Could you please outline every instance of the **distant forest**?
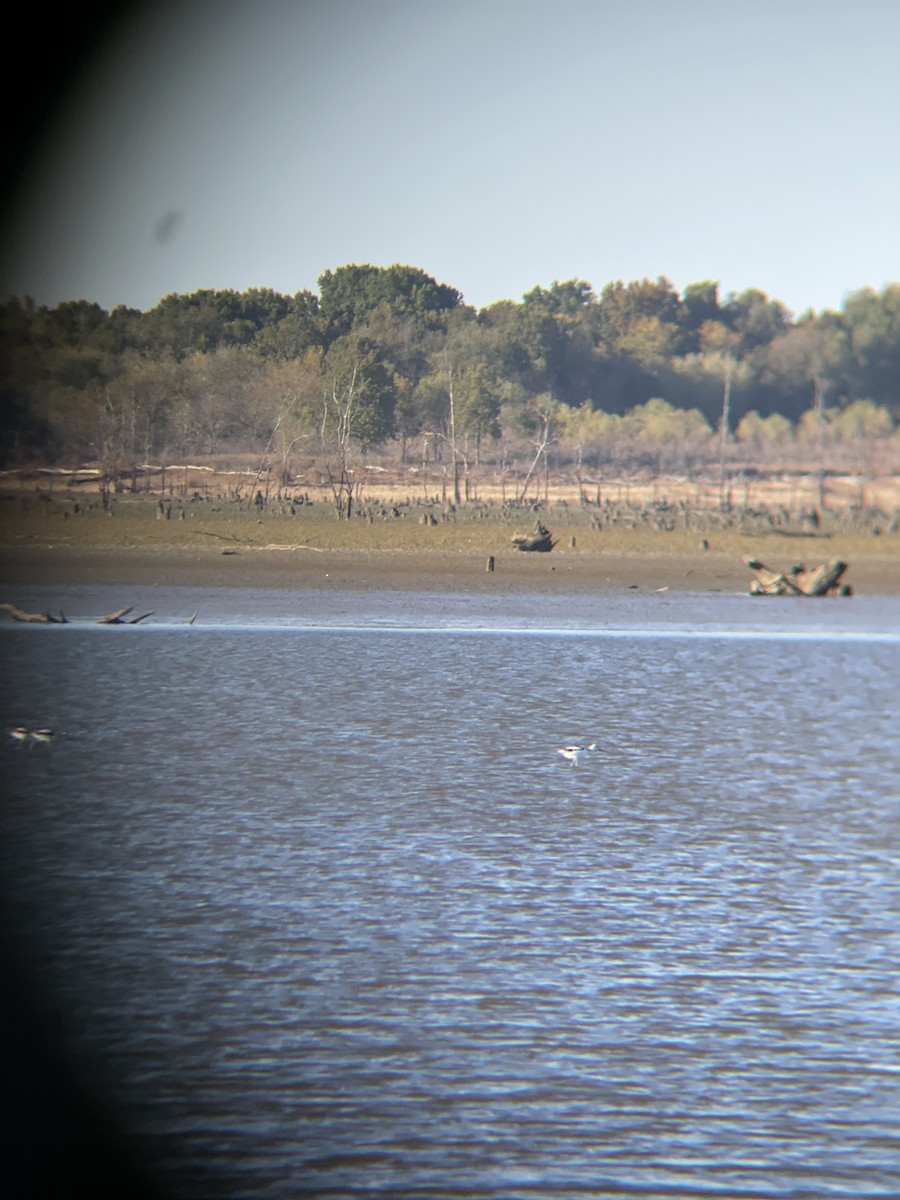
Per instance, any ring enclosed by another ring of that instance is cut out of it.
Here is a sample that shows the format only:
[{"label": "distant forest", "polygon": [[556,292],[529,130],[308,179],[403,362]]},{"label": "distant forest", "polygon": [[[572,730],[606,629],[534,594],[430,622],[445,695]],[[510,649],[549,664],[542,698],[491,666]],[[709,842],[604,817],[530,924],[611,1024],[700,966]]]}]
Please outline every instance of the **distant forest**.
[{"label": "distant forest", "polygon": [[518,302],[502,301],[476,311],[454,289],[412,266],[345,265],[320,276],[317,289],[288,296],[264,289],[169,295],[148,312],[75,301],[49,308],[12,298],[0,308],[3,466],[95,461],[118,473],[155,461],[217,455],[262,455],[287,477],[296,463],[376,454],[398,461],[521,462],[551,451],[558,466],[685,471],[715,462],[787,464],[825,452],[846,470],[871,471],[897,459],[900,436],[900,283],[850,294],[839,312],[806,313],[798,318],[758,289],[721,299],[716,281],[693,282],[680,295],[666,279],[608,283],[597,296],[589,283],[576,279],[535,287]]}]

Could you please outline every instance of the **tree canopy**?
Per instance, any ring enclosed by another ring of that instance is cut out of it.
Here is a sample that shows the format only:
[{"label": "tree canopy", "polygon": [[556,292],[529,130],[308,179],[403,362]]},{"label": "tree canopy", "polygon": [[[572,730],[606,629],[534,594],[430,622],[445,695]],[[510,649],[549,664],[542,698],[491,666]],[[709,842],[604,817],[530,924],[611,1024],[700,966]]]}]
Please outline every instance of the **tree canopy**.
[{"label": "tree canopy", "polygon": [[[454,447],[464,443],[476,455],[486,444],[525,428],[531,414],[555,411],[561,428],[612,430],[603,420],[630,417],[617,434],[662,441],[665,421],[681,436],[687,413],[695,434],[724,428],[723,438],[744,431],[759,444],[783,421],[795,428],[817,396],[832,415],[828,429],[891,433],[900,419],[900,283],[849,294],[840,311],[807,312],[797,317],[757,288],[721,297],[717,281],[701,280],[678,292],[667,278],[607,282],[599,291],[579,277],[532,288],[519,302],[503,301],[477,311],[464,303],[460,291],[413,266],[350,264],[322,273],[317,291],[283,295],[266,288],[170,294],[147,312],[74,300],[49,308],[15,297],[0,305],[0,385],[3,462],[99,455],[111,422],[128,430],[128,455],[199,452],[267,442],[276,418],[284,430],[285,395],[293,395],[294,419],[321,438],[347,379],[356,403],[350,433],[364,449],[398,437],[402,450],[421,436],[447,442],[452,413]],[[285,387],[291,372],[302,388]]]}]

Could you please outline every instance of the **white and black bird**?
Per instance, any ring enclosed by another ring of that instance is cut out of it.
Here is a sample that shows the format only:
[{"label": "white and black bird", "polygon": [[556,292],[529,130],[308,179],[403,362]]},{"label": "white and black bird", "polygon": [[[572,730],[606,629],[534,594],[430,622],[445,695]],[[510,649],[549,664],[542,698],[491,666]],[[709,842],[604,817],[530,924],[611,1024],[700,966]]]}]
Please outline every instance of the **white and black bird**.
[{"label": "white and black bird", "polygon": [[31,730],[23,726],[7,728],[7,735],[19,746],[27,745],[30,750],[35,745],[49,746],[56,736],[56,732],[52,729],[45,727]]},{"label": "white and black bird", "polygon": [[569,744],[558,749],[558,753],[571,762],[573,766],[577,766],[582,755],[586,753],[595,751],[599,749],[598,745],[595,741],[586,745],[580,744]]}]

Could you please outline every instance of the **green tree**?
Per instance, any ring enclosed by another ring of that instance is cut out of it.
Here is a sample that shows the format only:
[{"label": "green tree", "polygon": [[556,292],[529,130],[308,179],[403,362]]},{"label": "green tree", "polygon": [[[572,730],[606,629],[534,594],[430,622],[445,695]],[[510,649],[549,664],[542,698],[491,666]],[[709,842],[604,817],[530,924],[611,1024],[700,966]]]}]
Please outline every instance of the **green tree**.
[{"label": "green tree", "polygon": [[738,295],[729,295],[723,309],[725,323],[740,337],[739,356],[743,358],[758,348],[767,346],[790,328],[791,315],[785,306],[778,301],[769,299],[766,293],[756,289],[748,289]]},{"label": "green tree", "polygon": [[[585,399],[584,381],[578,377],[579,367],[584,365],[572,351],[576,344],[576,331],[583,334],[578,347],[582,349],[586,338],[577,307],[571,314],[556,311],[563,285],[554,285],[558,292],[543,293],[537,288],[519,305],[503,301],[479,312],[478,323],[484,334],[484,345],[487,352],[486,364],[494,376],[515,381],[525,392],[535,396],[549,392],[558,403]],[[590,346],[585,353],[590,361]]]},{"label": "green tree", "polygon": [[719,480],[720,506],[724,506],[726,494],[725,461],[727,445],[731,437],[731,413],[732,391],[739,372],[746,377],[747,371],[739,356],[740,340],[736,333],[727,329],[719,322],[707,321],[700,328],[700,344],[707,366],[718,374],[722,388],[722,407],[719,428],[720,451],[719,460]]},{"label": "green tree", "polygon": [[751,450],[754,461],[771,462],[775,450],[783,455],[793,436],[793,427],[790,421],[780,414],[775,413],[763,418],[756,410],[751,410],[744,415],[738,424],[735,433],[737,442]]},{"label": "green tree", "polygon": [[570,448],[575,460],[576,470],[580,470],[584,462],[596,464],[604,460],[616,463],[620,446],[623,417],[585,406],[560,406],[557,413],[560,443]]},{"label": "green tree", "polygon": [[248,350],[240,347],[225,347],[214,353],[197,351],[178,362],[177,380],[169,427],[170,437],[177,454],[211,454],[227,447],[257,448],[267,433],[268,420],[249,399],[256,381],[265,369],[265,364]]},{"label": "green tree", "polygon": [[887,406],[878,405],[867,399],[857,399],[842,409],[833,413],[826,413],[831,419],[830,427],[833,439],[845,447],[852,447],[853,459],[853,468],[858,476],[870,472],[874,450],[879,443],[886,444],[895,432],[895,423]]},{"label": "green tree", "polygon": [[697,458],[701,457],[713,431],[703,414],[698,409],[686,410],[677,408],[664,399],[656,397],[635,408],[628,414],[624,423],[646,463],[658,472],[678,467],[683,468],[691,465]]},{"label": "green tree", "polygon": [[461,303],[461,295],[455,288],[439,283],[420,269],[396,264],[388,268],[351,264],[323,273],[319,279],[319,304],[328,343],[365,326],[376,309],[385,304],[396,316],[409,320],[420,330],[442,328],[448,313]]},{"label": "green tree", "polygon": [[894,433],[895,423],[887,406],[879,405],[869,399],[859,399],[853,401],[845,407],[834,411],[832,421],[835,432],[841,440],[854,441],[859,439],[874,440],[890,437]]},{"label": "green tree", "polygon": [[854,397],[875,397],[890,407],[894,420],[900,420],[900,282],[885,285],[880,294],[870,287],[853,293],[845,300],[843,320],[848,339],[847,372],[847,391]]},{"label": "green tree", "polygon": [[556,317],[578,318],[586,307],[596,302],[596,297],[591,286],[586,280],[572,279],[562,282],[554,281],[548,290],[538,286],[523,296],[523,304],[526,309],[534,309]]},{"label": "green tree", "polygon": [[270,467],[274,466],[279,494],[293,479],[293,458],[301,447],[311,448],[319,429],[322,404],[322,355],[319,349],[311,349],[302,357],[283,362],[269,362],[253,382],[248,392],[248,403],[254,405],[259,415],[256,421],[270,429],[258,476],[265,474],[268,480]]},{"label": "green tree", "polygon": [[824,489],[825,407],[826,397],[833,380],[841,374],[841,363],[846,351],[846,335],[838,317],[816,319],[810,316],[793,327],[769,346],[767,357],[768,369],[774,376],[789,379],[796,385],[805,383],[811,390],[812,409],[816,427],[817,506],[820,511],[824,508],[825,498]]},{"label": "green tree", "polygon": [[456,384],[456,408],[458,428],[467,439],[475,440],[476,464],[479,460],[481,444],[484,439],[495,440],[499,435],[500,393],[497,385],[486,365],[481,362],[462,368]]},{"label": "green tree", "polygon": [[164,349],[181,358],[195,352],[208,353],[234,346],[247,347],[254,343],[262,330],[277,324],[290,313],[290,299],[269,289],[251,289],[243,293],[231,290],[202,289],[188,295],[169,294],[146,314],[141,324],[141,335],[144,347],[151,353]]},{"label": "green tree", "polygon": [[700,351],[701,332],[704,326],[711,322],[718,322],[721,317],[718,292],[719,288],[718,282],[709,280],[690,284],[683,291],[680,313],[682,328],[685,334],[685,340],[681,350],[685,353]]},{"label": "green tree", "polygon": [[594,315],[597,343],[607,357],[623,356],[628,357],[641,350],[642,344],[647,341],[646,355],[655,361],[662,355],[676,352],[681,318],[681,302],[671,283],[661,276],[657,281],[644,280],[631,282],[626,285],[620,281],[605,285]]},{"label": "green tree", "polygon": [[267,321],[261,325],[253,343],[254,349],[262,355],[280,362],[302,358],[309,350],[323,347],[325,339],[323,324],[319,309],[318,297],[307,289],[291,297],[283,314]]}]

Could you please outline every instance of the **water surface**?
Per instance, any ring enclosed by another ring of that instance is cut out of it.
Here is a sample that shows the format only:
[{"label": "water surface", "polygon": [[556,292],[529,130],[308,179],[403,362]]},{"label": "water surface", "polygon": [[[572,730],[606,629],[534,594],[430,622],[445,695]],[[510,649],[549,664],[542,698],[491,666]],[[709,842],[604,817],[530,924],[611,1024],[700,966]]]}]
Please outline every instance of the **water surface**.
[{"label": "water surface", "polygon": [[[886,1197],[900,1194],[900,806],[897,695],[900,661],[897,603],[670,596],[488,600],[344,596],[327,604],[294,594],[186,594],[162,589],[135,604],[159,615],[140,627],[3,628],[4,724],[53,725],[61,734],[49,749],[4,747],[3,886],[21,951],[83,1079],[115,1106],[124,1141],[169,1196]],[[70,616],[114,609],[99,588],[65,598]],[[602,744],[574,770],[555,750],[574,737]]]}]

